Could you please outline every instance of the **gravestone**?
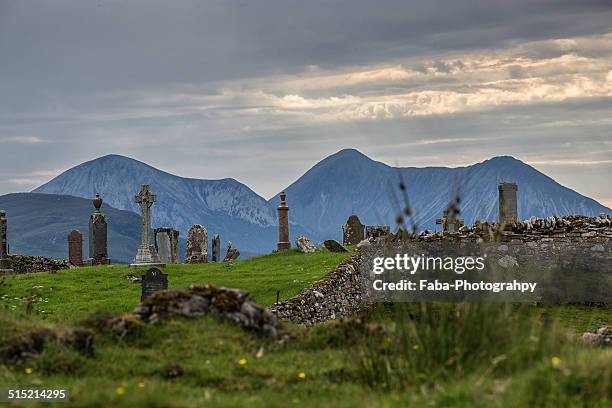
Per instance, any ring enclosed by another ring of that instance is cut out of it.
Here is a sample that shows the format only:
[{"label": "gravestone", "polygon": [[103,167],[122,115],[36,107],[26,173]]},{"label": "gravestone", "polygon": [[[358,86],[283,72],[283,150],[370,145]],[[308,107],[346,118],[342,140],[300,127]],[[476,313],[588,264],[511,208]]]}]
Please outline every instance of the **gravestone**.
[{"label": "gravestone", "polygon": [[374,226],[366,226],[365,231],[366,239],[370,239],[370,238],[374,239],[390,235],[390,226],[385,226],[378,225]]},{"label": "gravestone", "polygon": [[206,229],[201,225],[197,224],[192,226],[188,232],[186,247],[185,263],[208,263],[208,234]]},{"label": "gravestone", "polygon": [[214,234],[212,240],[212,261],[215,262],[219,262],[221,261],[220,256],[220,237],[218,234]]},{"label": "gravestone", "polygon": [[326,249],[331,252],[347,252],[347,249],[338,242],[334,240],[325,240],[323,244]]},{"label": "gravestone", "polygon": [[68,260],[71,265],[79,267],[84,265],[83,258],[83,237],[82,233],[78,230],[72,230],[68,236]]},{"label": "gravestone", "polygon": [[129,267],[156,266],[162,266],[164,265],[160,260],[154,245],[151,244],[151,207],[156,201],[156,196],[150,192],[149,185],[141,185],[141,189],[138,195],[133,200],[140,206],[142,214],[141,217],[141,242],[136,255]]},{"label": "gravestone", "polygon": [[442,219],[437,219],[436,222],[437,225],[442,225],[444,234],[445,233],[451,232],[449,227],[452,226],[453,228],[453,232],[458,232],[460,227],[464,225],[464,220],[455,218],[449,217],[449,210],[444,210]]},{"label": "gravestone", "polygon": [[159,256],[160,262],[167,264],[175,264],[179,263],[179,231],[172,228],[162,227],[164,228],[158,228],[154,230],[154,237],[155,247]]},{"label": "gravestone", "polygon": [[517,192],[518,188],[516,183],[511,183],[503,182],[498,184],[499,198],[499,224],[512,224],[518,220],[518,215]]},{"label": "gravestone", "polygon": [[11,262],[8,256],[7,228],[7,223],[6,212],[0,209],[0,275],[9,275],[14,273],[14,271],[11,267]]},{"label": "gravestone", "polygon": [[311,253],[316,251],[316,247],[315,245],[311,240],[304,236],[301,236],[296,239],[296,243],[295,243],[298,251],[300,252],[307,253]]},{"label": "gravestone", "polygon": [[289,208],[286,203],[286,194],[284,191],[280,193],[280,198],[281,202],[277,209],[278,213],[278,227],[279,237],[277,245],[277,250],[279,252],[288,250],[292,247],[289,238],[289,231],[288,214]]},{"label": "gravestone", "polygon": [[141,276],[142,280],[141,298],[141,302],[154,293],[168,289],[168,283],[167,274],[162,273],[162,271],[156,268],[150,268]]},{"label": "gravestone", "polygon": [[92,200],[95,210],[91,215],[89,225],[89,257],[88,264],[93,265],[102,265],[111,263],[108,257],[107,240],[107,226],[106,217],[100,210],[103,201],[100,195],[96,194],[95,198]]},{"label": "gravestone", "polygon": [[233,248],[231,241],[229,241],[227,250],[226,255],[224,259],[224,262],[229,261],[236,260],[240,255],[239,249]]},{"label": "gravestone", "polygon": [[365,227],[360,221],[357,215],[351,215],[348,219],[346,224],[343,227],[343,245],[356,245],[361,242],[364,238],[364,233]]}]

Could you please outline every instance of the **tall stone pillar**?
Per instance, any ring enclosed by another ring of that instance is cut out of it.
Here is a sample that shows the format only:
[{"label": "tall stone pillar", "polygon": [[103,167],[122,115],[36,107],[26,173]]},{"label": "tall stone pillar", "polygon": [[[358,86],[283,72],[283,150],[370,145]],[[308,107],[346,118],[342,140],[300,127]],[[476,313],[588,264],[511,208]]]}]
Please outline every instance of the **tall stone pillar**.
[{"label": "tall stone pillar", "polygon": [[83,236],[81,232],[77,230],[72,230],[68,236],[68,260],[71,265],[79,267],[84,265],[83,260]]},{"label": "tall stone pillar", "polygon": [[516,183],[501,182],[498,187],[499,195],[499,224],[509,224],[518,220],[518,215],[517,192],[518,188]]},{"label": "tall stone pillar", "polygon": [[163,266],[165,265],[160,260],[154,245],[151,244],[151,207],[156,201],[156,196],[150,192],[149,185],[141,185],[140,193],[134,198],[135,202],[140,206],[142,214],[141,217],[141,243],[138,249],[138,251],[130,267]]},{"label": "tall stone pillar", "polygon": [[0,210],[0,275],[7,275],[15,273],[11,267],[11,262],[8,257],[7,227],[7,220],[5,211]]},{"label": "tall stone pillar", "polygon": [[111,263],[108,257],[107,238],[107,224],[105,215],[100,210],[103,201],[99,194],[96,194],[95,198],[92,200],[95,210],[91,215],[89,225],[89,256],[90,258],[88,262],[91,265],[102,265]]},{"label": "tall stone pillar", "polygon": [[289,229],[288,216],[289,208],[286,203],[286,194],[284,191],[280,193],[280,198],[281,202],[277,209],[278,213],[278,219],[279,237],[277,245],[277,249],[279,252],[289,250],[291,247],[289,236]]}]

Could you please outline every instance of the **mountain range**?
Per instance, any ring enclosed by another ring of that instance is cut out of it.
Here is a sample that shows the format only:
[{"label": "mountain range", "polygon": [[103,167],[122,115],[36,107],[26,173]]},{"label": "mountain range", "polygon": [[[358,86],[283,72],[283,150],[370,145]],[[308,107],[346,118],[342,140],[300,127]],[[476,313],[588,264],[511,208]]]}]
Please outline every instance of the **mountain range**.
[{"label": "mountain range", "polygon": [[[509,181],[518,183],[518,203],[519,217],[579,214],[594,215],[611,210],[595,201],[561,185],[529,165],[509,156],[496,157],[470,166],[453,168],[439,167],[416,168],[412,167],[396,168],[371,159],[354,149],[345,149],[320,161],[286,189],[291,225],[291,239],[304,234],[316,241],[332,238],[341,239],[341,228],[350,214],[357,214],[364,224],[394,225],[396,217],[408,201],[413,213],[413,220],[420,230],[436,228],[435,221],[456,197],[460,197],[460,216],[468,224],[478,219],[494,221],[497,217],[497,186],[500,181]],[[7,196],[0,197],[0,208],[6,209],[10,219],[10,232],[13,248],[32,246],[29,236],[46,234],[48,242],[55,242],[56,250],[42,244],[28,250],[38,250],[46,254],[65,252],[65,232],[73,228],[83,228],[93,208],[90,199],[99,192],[110,209],[132,214],[131,240],[138,242],[139,209],[133,201],[142,184],[149,184],[158,198],[152,213],[153,227],[170,226],[177,228],[184,239],[192,224],[202,224],[208,229],[210,238],[215,233],[221,234],[223,245],[230,239],[243,253],[266,253],[274,249],[277,238],[276,208],[278,195],[267,201],[245,185],[233,179],[210,180],[179,177],[124,156],[109,155],[82,164],[68,170],[33,191],[32,198],[21,194],[20,201],[42,200],[41,196],[48,195],[47,204],[35,208],[23,203],[21,211],[26,227],[18,227],[13,212],[16,208],[7,206]],[[58,195],[86,198],[87,208],[77,214],[58,208],[65,204],[52,198]],[[48,222],[27,223],[27,211],[32,211],[32,217],[48,217]],[[407,198],[399,193],[400,180],[407,186]]]}]

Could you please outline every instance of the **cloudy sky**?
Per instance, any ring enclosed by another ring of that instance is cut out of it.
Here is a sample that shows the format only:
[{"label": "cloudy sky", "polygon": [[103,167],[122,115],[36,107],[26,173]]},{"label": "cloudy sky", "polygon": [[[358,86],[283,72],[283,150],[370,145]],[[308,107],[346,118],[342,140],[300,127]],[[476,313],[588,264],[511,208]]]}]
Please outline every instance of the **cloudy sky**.
[{"label": "cloudy sky", "polygon": [[501,155],[512,155],[528,163],[567,186],[612,207],[612,1],[548,1],[540,0],[414,1],[314,0],[210,1],[55,1],[0,0],[0,194],[29,190],[76,164],[111,152],[130,156],[177,175],[200,178],[236,178],[267,198],[289,184],[319,160],[345,147],[357,148],[374,159],[401,166],[463,166]]}]

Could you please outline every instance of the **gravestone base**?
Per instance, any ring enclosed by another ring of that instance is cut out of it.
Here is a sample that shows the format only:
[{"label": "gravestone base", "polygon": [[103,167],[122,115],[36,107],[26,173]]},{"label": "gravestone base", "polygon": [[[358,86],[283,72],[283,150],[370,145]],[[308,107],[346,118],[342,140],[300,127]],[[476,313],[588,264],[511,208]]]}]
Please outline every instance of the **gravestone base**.
[{"label": "gravestone base", "polygon": [[90,258],[85,261],[85,265],[88,266],[111,265],[111,260],[109,259],[96,259]]},{"label": "gravestone base", "polygon": [[155,250],[154,246],[145,246],[141,245],[139,248],[136,256],[132,263],[128,266],[133,267],[151,267],[155,266],[160,267],[164,267],[165,263],[161,262]]}]

